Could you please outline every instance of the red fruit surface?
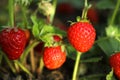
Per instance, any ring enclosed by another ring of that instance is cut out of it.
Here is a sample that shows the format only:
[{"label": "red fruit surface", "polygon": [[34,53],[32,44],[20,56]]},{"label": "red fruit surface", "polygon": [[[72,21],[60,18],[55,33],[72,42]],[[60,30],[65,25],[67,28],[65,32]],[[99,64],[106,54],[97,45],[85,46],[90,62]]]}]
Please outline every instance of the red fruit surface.
[{"label": "red fruit surface", "polygon": [[77,22],[73,24],[69,27],[67,34],[68,38],[68,39],[72,46],[77,50],[81,52],[85,52],[89,50],[92,46],[94,43],[96,35],[95,29],[93,27],[89,22]]},{"label": "red fruit surface", "polygon": [[61,46],[56,46],[58,47],[47,47],[44,49],[44,53],[43,57],[44,63],[46,67],[47,68],[51,70],[52,69],[56,69],[62,66],[63,64],[66,60],[66,54],[67,53],[63,52],[62,53]]},{"label": "red fruit surface", "polygon": [[119,80],[120,80],[120,67],[118,66],[114,68],[113,67],[114,73],[117,77]]},{"label": "red fruit surface", "polygon": [[14,60],[18,59],[23,52],[24,48],[26,44],[26,36],[24,31],[18,28],[14,28],[10,29],[11,28],[8,28],[4,29],[4,30],[0,32],[0,44],[1,48],[5,53],[10,60]]},{"label": "red fruit surface", "polygon": [[93,23],[98,23],[99,22],[99,18],[97,10],[94,8],[90,8],[88,11],[87,15],[89,20]]},{"label": "red fruit surface", "polygon": [[114,68],[114,67],[119,66],[120,68],[120,52],[118,52],[112,55],[111,56],[109,60],[110,64],[110,66]]},{"label": "red fruit surface", "polygon": [[110,65],[113,69],[116,76],[120,79],[120,52],[118,52],[110,56],[109,61]]},{"label": "red fruit surface", "polygon": [[57,35],[53,35],[54,40],[55,42],[59,42],[61,39],[62,38]]},{"label": "red fruit surface", "polygon": [[27,29],[24,30],[25,32],[27,43],[29,41],[30,35],[30,31]]}]

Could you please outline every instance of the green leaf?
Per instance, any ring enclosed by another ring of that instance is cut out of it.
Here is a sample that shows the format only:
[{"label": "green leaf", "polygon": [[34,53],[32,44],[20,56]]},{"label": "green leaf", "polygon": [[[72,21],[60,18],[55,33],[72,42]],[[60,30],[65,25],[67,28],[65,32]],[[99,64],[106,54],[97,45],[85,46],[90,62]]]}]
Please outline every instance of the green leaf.
[{"label": "green leaf", "polygon": [[103,59],[101,58],[103,57],[93,57],[95,58],[84,59],[86,60],[81,60],[81,62],[98,62]]},{"label": "green leaf", "polygon": [[40,19],[37,19],[36,15],[32,15],[31,17],[32,23],[33,21],[32,33],[35,38],[39,39],[40,33],[45,24],[44,20]]},{"label": "green leaf", "polygon": [[33,21],[32,33],[34,37],[38,38],[39,36],[39,32],[40,34],[39,29],[38,21],[35,15],[32,15],[31,17],[32,23]]},{"label": "green leaf", "polygon": [[53,35],[58,35],[62,37],[66,36],[66,32],[59,29],[53,26],[49,25],[44,25],[44,26],[41,31],[39,36],[39,40],[40,38],[44,43],[45,41],[45,46],[51,46],[52,45],[54,41],[53,40]]},{"label": "green leaf", "polygon": [[33,23],[33,24],[37,24],[38,21],[37,20],[36,15],[32,15],[31,18],[31,19]]},{"label": "green leaf", "polygon": [[15,3],[22,4],[24,6],[30,5],[29,4],[33,1],[31,0],[15,0]]},{"label": "green leaf", "polygon": [[74,60],[76,59],[76,56],[77,52],[70,44],[66,44],[67,54],[68,52],[67,57],[68,57]]},{"label": "green leaf", "polygon": [[113,9],[115,6],[114,2],[110,0],[101,0],[97,2],[96,7],[99,9]]},{"label": "green leaf", "polygon": [[39,32],[40,34],[38,24],[34,24],[33,29],[32,27],[32,32],[34,37],[39,38]]},{"label": "green leaf", "polygon": [[107,73],[106,80],[115,80],[115,79],[113,75],[113,68],[109,73],[108,75]]},{"label": "green leaf", "polygon": [[33,36],[34,36],[38,39],[45,41],[51,41],[49,39],[52,35],[57,34],[61,36],[66,36],[66,32],[62,30],[61,30],[58,28],[51,25],[47,25],[44,20],[40,19],[37,19],[35,15],[33,15],[32,14],[31,19],[33,23],[33,27],[32,30]]},{"label": "green leaf", "polygon": [[42,36],[41,35],[41,39],[44,43],[45,41],[45,46],[52,46],[53,40],[52,36],[55,34],[52,33],[48,33],[46,34]]},{"label": "green leaf", "polygon": [[45,34],[49,33],[60,34],[62,36],[66,36],[66,32],[62,30],[61,30],[58,28],[51,25],[44,25],[43,29],[42,29],[40,34],[44,35]]},{"label": "green leaf", "polygon": [[103,37],[105,38],[100,38],[97,42],[98,46],[102,49],[107,56],[109,56],[118,51],[120,51],[120,46],[119,48],[120,44],[119,37],[114,38],[116,37]]}]

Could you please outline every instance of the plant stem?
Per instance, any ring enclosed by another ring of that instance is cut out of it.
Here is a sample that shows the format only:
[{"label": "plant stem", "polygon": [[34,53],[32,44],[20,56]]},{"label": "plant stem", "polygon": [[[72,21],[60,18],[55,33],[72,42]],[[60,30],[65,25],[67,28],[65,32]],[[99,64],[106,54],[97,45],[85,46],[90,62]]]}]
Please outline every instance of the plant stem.
[{"label": "plant stem", "polygon": [[41,74],[44,66],[43,60],[43,56],[40,56],[39,66],[38,69],[37,73],[40,74]]},{"label": "plant stem", "polygon": [[[30,58],[31,64],[32,72],[35,72],[35,62],[34,53],[34,49],[32,48],[30,52]],[[29,42],[32,43],[34,41],[32,40]]]},{"label": "plant stem", "polygon": [[54,13],[50,15],[50,22],[52,25],[55,14],[57,2],[57,0],[53,0],[53,4],[52,2],[54,8],[53,12]]},{"label": "plant stem", "polygon": [[7,57],[4,52],[0,50],[0,54],[1,52],[2,54],[4,57],[4,58],[6,61],[8,65],[11,69],[13,73],[16,73],[16,71],[11,62]]},{"label": "plant stem", "polygon": [[9,23],[11,27],[14,27],[14,0],[9,0],[8,4],[9,10],[9,20],[10,18],[9,22],[10,21]]},{"label": "plant stem", "polygon": [[18,64],[16,63],[16,59],[14,62],[15,68],[18,74],[19,70],[20,72]]},{"label": "plant stem", "polygon": [[24,71],[32,77],[33,76],[29,70],[23,65],[18,61],[16,59],[15,63]]},{"label": "plant stem", "polygon": [[87,0],[85,0],[83,12],[82,10],[82,19],[86,19],[86,16],[85,16],[87,9],[88,3],[87,5]]},{"label": "plant stem", "polygon": [[80,62],[80,58],[82,53],[81,52],[77,52],[77,56],[74,67],[73,75],[72,76],[72,80],[77,80],[77,75],[78,67]]},{"label": "plant stem", "polygon": [[33,41],[33,43],[28,45],[25,51],[21,57],[20,61],[21,59],[21,63],[25,63],[24,62],[26,58],[26,57],[32,48],[34,48],[38,43],[39,45],[39,41]]},{"label": "plant stem", "polygon": [[44,66],[43,60],[43,56],[41,56],[40,62],[40,66],[39,67],[41,72],[41,74]]},{"label": "plant stem", "polygon": [[21,4],[21,6],[20,4],[22,12],[23,18],[23,20],[25,28],[27,28],[28,24],[26,11],[27,10],[26,7]]},{"label": "plant stem", "polygon": [[112,15],[111,20],[109,25],[113,25],[113,24],[115,20],[115,18],[119,9],[120,4],[120,0],[117,0],[117,3]]},{"label": "plant stem", "polygon": [[88,2],[89,1],[85,0],[84,4],[84,8],[82,12],[82,17],[81,17],[83,21],[87,21],[87,15],[88,11],[91,6],[90,3],[88,6]]}]

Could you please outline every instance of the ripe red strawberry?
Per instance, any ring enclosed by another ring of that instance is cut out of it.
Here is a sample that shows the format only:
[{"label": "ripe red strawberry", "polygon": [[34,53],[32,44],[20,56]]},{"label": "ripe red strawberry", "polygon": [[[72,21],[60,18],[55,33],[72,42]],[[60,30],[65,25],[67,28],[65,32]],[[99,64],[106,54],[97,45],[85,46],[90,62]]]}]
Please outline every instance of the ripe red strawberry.
[{"label": "ripe red strawberry", "polygon": [[62,53],[61,46],[56,46],[58,47],[47,47],[44,49],[44,53],[43,58],[45,66],[49,69],[56,69],[62,66],[66,59],[66,54],[67,53],[63,52]]},{"label": "ripe red strawberry", "polygon": [[119,66],[120,68],[120,52],[118,52],[114,54],[110,57],[109,62],[110,62],[110,66],[114,68],[114,67]]},{"label": "ripe red strawberry", "polygon": [[15,60],[19,58],[23,51],[26,44],[26,36],[24,31],[18,28],[10,28],[12,29],[8,28],[5,28],[4,30],[0,32],[0,45],[2,50],[3,50],[10,60]]},{"label": "ripe red strawberry", "polygon": [[110,57],[109,61],[110,65],[113,69],[116,76],[120,79],[120,52],[118,52],[116,53],[111,56]]},{"label": "ripe red strawberry", "polygon": [[119,80],[120,80],[120,67],[119,66],[115,66],[117,67],[113,68],[115,74]]},{"label": "ripe red strawberry", "polygon": [[95,29],[93,27],[89,22],[85,22],[79,21],[81,22],[77,22],[71,25],[69,28],[67,33],[68,39],[71,44],[72,46],[73,44],[73,47],[77,50],[81,52],[85,52],[89,50],[92,46],[94,43],[96,35]]}]

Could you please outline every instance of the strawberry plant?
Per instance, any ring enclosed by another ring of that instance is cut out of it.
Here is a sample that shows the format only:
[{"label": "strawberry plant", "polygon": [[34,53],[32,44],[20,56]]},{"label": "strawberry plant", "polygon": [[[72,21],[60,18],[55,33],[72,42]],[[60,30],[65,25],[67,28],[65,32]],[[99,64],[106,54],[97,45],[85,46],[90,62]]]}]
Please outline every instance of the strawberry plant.
[{"label": "strawberry plant", "polygon": [[119,54],[120,50],[120,35],[119,30],[120,30],[119,26],[120,16],[119,17],[120,9],[120,0],[115,1],[109,0],[100,0],[96,1],[94,0],[90,1],[84,0],[71,0],[73,1],[65,0],[1,0],[0,7],[0,12],[1,10],[0,17],[0,80],[120,80],[120,69],[119,65],[120,58]]}]

